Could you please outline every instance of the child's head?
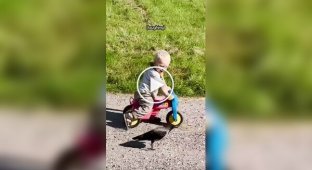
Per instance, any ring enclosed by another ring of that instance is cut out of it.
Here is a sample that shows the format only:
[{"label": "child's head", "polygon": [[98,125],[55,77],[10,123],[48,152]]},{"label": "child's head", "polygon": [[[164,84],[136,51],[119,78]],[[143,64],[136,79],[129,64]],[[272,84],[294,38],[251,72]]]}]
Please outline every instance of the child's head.
[{"label": "child's head", "polygon": [[170,55],[167,51],[163,50],[160,50],[156,52],[154,60],[154,65],[156,66],[165,67],[163,68],[168,68],[170,64],[171,59]]}]

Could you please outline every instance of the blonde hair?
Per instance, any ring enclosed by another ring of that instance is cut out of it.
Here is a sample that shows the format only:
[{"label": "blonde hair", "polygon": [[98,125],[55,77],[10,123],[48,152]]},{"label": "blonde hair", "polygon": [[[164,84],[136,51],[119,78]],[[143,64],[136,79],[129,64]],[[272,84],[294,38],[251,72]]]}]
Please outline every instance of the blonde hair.
[{"label": "blonde hair", "polygon": [[160,63],[158,62],[164,63],[168,65],[170,64],[171,59],[170,55],[167,51],[163,50],[160,50],[156,52],[154,60],[154,63]]}]

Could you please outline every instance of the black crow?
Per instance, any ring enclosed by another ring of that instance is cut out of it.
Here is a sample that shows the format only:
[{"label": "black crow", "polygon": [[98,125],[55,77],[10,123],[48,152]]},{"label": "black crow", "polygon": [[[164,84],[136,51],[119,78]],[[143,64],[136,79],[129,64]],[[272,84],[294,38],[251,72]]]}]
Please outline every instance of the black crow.
[{"label": "black crow", "polygon": [[156,141],[160,140],[175,127],[173,126],[168,126],[164,127],[158,127],[143,134],[135,137],[131,139],[136,140],[147,140],[151,141],[151,148],[153,151],[153,143]]}]

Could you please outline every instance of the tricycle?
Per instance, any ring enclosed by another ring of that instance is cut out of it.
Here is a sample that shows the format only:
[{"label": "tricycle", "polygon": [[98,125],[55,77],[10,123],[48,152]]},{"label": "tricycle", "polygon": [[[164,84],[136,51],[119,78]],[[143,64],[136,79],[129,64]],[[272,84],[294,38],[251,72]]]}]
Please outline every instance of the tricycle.
[{"label": "tricycle", "polygon": [[154,100],[154,104],[151,112],[137,119],[131,119],[135,116],[133,116],[133,112],[139,107],[139,102],[133,98],[130,98],[130,105],[126,106],[123,111],[123,115],[125,124],[127,128],[127,129],[136,127],[142,122],[149,122],[150,120],[155,119],[161,110],[166,109],[172,108],[172,110],[167,113],[166,120],[167,123],[170,124],[175,127],[179,127],[183,121],[183,117],[181,113],[177,111],[178,99],[177,97],[173,92],[174,98],[173,100],[168,100],[168,99],[163,102],[160,102],[163,100]]}]

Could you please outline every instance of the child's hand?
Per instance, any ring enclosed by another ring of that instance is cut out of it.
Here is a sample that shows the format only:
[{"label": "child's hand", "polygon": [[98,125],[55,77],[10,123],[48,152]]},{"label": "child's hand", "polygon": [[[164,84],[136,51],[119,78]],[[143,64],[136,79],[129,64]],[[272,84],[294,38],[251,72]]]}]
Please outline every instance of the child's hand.
[{"label": "child's hand", "polygon": [[169,100],[173,100],[174,98],[173,94],[172,96],[171,94],[168,99]]},{"label": "child's hand", "polygon": [[160,101],[164,100],[164,97],[158,96],[157,96],[153,99],[155,100],[159,100]]},{"label": "child's hand", "polygon": [[170,95],[170,98],[172,95],[171,96],[169,92],[170,89],[171,91],[171,88],[166,85],[165,84],[162,88],[161,86],[161,91],[166,97]]}]

